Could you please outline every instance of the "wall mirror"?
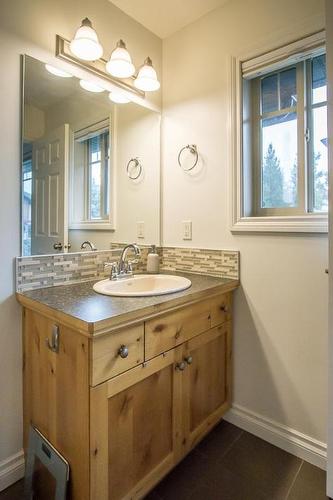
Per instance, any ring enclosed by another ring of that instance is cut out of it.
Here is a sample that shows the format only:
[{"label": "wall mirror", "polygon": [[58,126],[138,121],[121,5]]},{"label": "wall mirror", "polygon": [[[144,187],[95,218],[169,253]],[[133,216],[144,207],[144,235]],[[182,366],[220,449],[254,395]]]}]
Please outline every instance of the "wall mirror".
[{"label": "wall mirror", "polygon": [[86,240],[92,241],[98,250],[105,250],[118,243],[159,244],[160,226],[160,114],[133,102],[118,104],[111,102],[108,91],[93,92],[90,84],[73,76],[67,77],[51,74],[44,63],[29,56],[24,56],[22,107],[22,155],[21,224],[22,256],[80,251],[81,244]]}]

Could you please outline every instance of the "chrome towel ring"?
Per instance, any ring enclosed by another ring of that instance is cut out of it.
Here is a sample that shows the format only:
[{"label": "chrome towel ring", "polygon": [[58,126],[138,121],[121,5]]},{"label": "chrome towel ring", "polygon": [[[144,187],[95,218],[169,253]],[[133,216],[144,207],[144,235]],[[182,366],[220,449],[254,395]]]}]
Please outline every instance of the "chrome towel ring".
[{"label": "chrome towel ring", "polygon": [[[141,176],[142,170],[142,166],[137,156],[136,158],[132,158],[128,161],[126,169],[128,177],[132,180],[136,180],[137,179]],[[137,173],[135,176],[134,172],[135,172],[137,168]]]},{"label": "chrome towel ring", "polygon": [[[197,146],[194,144],[189,144],[185,146],[179,151],[178,158],[178,163],[181,168],[185,171],[190,171],[197,165],[198,161],[198,155]],[[184,168],[181,162],[181,156],[184,151],[188,149],[190,152],[190,153],[194,155],[194,161],[191,167],[189,168]]]}]

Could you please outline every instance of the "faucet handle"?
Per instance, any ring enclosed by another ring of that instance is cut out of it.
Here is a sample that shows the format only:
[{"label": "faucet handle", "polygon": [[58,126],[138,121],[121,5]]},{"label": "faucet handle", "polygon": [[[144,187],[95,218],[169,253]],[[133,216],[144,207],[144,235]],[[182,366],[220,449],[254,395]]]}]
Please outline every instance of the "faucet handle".
[{"label": "faucet handle", "polygon": [[137,264],[139,261],[139,259],[134,259],[132,260],[128,260],[127,267],[127,271],[128,273],[132,273],[133,271],[133,264]]},{"label": "faucet handle", "polygon": [[117,262],[113,262],[109,263],[110,262],[105,262],[107,263],[104,263],[104,270],[111,269],[110,275],[110,279],[115,279],[119,273],[118,264]]}]

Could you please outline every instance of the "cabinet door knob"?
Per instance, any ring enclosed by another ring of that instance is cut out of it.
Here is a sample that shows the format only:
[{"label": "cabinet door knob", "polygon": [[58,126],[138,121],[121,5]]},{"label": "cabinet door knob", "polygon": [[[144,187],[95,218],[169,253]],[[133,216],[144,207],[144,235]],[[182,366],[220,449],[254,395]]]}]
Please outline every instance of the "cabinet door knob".
[{"label": "cabinet door knob", "polygon": [[121,345],[118,351],[118,355],[122,358],[127,358],[129,353],[129,350],[127,346],[123,345]]},{"label": "cabinet door knob", "polygon": [[56,243],[54,243],[53,247],[56,251],[57,250],[61,251],[63,247],[62,243],[60,242]]},{"label": "cabinet door knob", "polygon": [[193,357],[190,355],[186,357],[185,358],[185,362],[189,365],[191,365],[193,361]]},{"label": "cabinet door knob", "polygon": [[184,371],[186,367],[186,363],[183,361],[179,362],[181,363],[177,363],[175,368],[178,370],[183,371]]}]

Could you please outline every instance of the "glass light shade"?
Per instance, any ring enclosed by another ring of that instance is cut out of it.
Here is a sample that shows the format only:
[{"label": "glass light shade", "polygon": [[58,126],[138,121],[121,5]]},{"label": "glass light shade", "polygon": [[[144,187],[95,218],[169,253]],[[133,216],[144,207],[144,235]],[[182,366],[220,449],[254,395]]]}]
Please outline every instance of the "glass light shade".
[{"label": "glass light shade", "polygon": [[123,104],[131,102],[127,95],[123,92],[119,91],[112,91],[109,95],[109,99],[113,102],[119,104]]},{"label": "glass light shade", "polygon": [[89,19],[85,18],[82,22],[81,27],[77,30],[73,40],[71,41],[70,46],[70,51],[76,56],[80,59],[88,61],[92,61],[97,60],[103,55],[103,48],[99,42],[96,32],[92,27],[92,25]]},{"label": "glass light shade", "polygon": [[123,40],[119,40],[116,47],[111,54],[110,58],[106,65],[107,72],[116,77],[121,78],[127,78],[133,75],[135,71],[135,68],[132,62],[131,57],[129,53]]},{"label": "glass light shade", "polygon": [[80,80],[80,86],[84,89],[88,91],[96,93],[103,92],[104,90],[103,88],[96,84],[90,81],[86,80]]},{"label": "glass light shade", "polygon": [[45,64],[45,67],[48,72],[56,76],[66,78],[71,78],[72,76],[71,74],[49,64]]},{"label": "glass light shade", "polygon": [[152,60],[148,57],[145,61],[143,66],[139,70],[138,74],[134,82],[134,86],[139,89],[143,91],[154,91],[160,89],[160,82],[158,81],[156,72],[152,65]]}]

